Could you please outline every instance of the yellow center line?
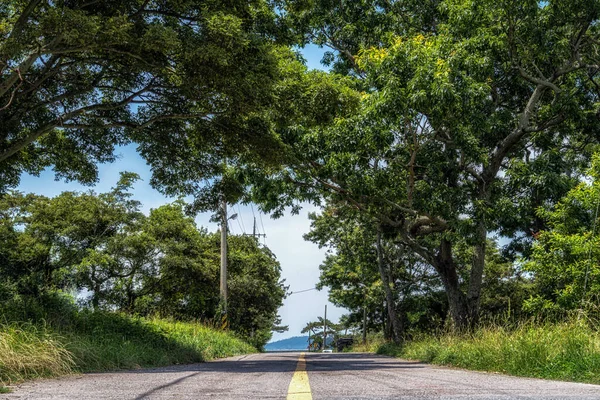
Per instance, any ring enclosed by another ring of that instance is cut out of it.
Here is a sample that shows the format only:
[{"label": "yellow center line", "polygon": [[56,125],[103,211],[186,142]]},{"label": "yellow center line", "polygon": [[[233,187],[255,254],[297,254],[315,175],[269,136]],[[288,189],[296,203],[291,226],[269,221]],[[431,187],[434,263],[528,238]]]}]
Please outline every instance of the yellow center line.
[{"label": "yellow center line", "polygon": [[312,396],[308,376],[306,369],[305,353],[301,353],[298,361],[296,370],[293,376],[288,389],[287,400],[312,400]]}]

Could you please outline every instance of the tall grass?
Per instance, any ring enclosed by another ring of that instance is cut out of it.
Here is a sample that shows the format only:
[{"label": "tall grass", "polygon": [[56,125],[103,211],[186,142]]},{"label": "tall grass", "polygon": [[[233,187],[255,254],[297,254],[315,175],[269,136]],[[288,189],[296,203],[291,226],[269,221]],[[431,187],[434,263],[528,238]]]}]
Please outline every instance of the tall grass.
[{"label": "tall grass", "polygon": [[22,380],[28,377],[47,377],[67,374],[72,372],[75,365],[73,356],[65,347],[64,343],[59,336],[51,333],[43,326],[39,327],[30,324],[18,323],[0,325],[0,385]]},{"label": "tall grass", "polygon": [[497,326],[482,328],[471,334],[456,334],[448,333],[436,336],[428,335],[418,336],[401,347],[386,344],[377,349],[379,353],[444,365],[450,365],[469,369],[496,372],[519,376],[593,383],[600,383],[600,333],[584,321],[570,321],[572,322],[550,324],[524,323],[515,328],[509,329]]},{"label": "tall grass", "polygon": [[34,378],[58,376],[76,372],[86,372],[159,366],[207,361],[216,358],[256,352],[253,347],[227,333],[210,328],[197,323],[185,323],[157,319],[135,318],[113,313],[100,313],[82,312],[70,323],[57,329],[46,325],[36,325],[20,323],[0,323],[0,386]]},{"label": "tall grass", "polygon": [[367,352],[371,353],[376,352],[382,347],[386,344],[386,340],[382,334],[372,334],[367,337],[366,343],[362,343],[362,336],[354,336],[354,344],[349,348],[345,349],[345,351],[350,352]]}]

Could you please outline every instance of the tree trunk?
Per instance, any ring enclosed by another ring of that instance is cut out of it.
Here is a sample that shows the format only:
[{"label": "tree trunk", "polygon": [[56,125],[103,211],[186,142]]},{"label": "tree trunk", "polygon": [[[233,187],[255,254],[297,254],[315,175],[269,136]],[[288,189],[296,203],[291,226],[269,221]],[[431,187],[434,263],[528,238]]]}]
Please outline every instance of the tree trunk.
[{"label": "tree trunk", "polygon": [[399,344],[402,332],[402,328],[398,319],[395,306],[394,295],[390,286],[389,276],[386,269],[383,259],[383,252],[381,242],[381,231],[378,229],[377,238],[377,246],[378,266],[385,294],[387,306],[387,312],[392,330],[392,339],[394,343]]},{"label": "tree trunk", "polygon": [[442,239],[440,245],[440,249],[436,258],[435,267],[441,278],[447,295],[449,308],[449,314],[452,320],[452,324],[455,329],[462,330],[468,328],[470,321],[466,298],[464,294],[460,289],[459,281],[452,254],[452,244],[446,239]]},{"label": "tree trunk", "polygon": [[477,241],[474,247],[474,258],[470,276],[469,287],[467,295],[467,304],[470,322],[472,325],[477,323],[479,319],[479,309],[483,275],[485,264],[485,258],[487,234],[487,230],[485,224],[485,220],[478,221],[476,229],[476,239]]},{"label": "tree trunk", "polygon": [[391,331],[389,322],[389,318],[386,317],[387,313],[387,309],[385,299],[382,304],[381,312],[382,320],[382,326],[384,334],[384,339],[389,340],[391,339]]}]

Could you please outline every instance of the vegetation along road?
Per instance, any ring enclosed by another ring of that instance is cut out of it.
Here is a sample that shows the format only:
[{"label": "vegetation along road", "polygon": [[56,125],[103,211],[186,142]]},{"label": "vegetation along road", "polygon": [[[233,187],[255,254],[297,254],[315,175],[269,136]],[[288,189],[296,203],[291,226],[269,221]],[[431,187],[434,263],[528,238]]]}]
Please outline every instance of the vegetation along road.
[{"label": "vegetation along road", "polygon": [[55,380],[28,382],[1,398],[12,399],[193,399],[201,398],[244,399],[283,398],[299,400],[304,399],[513,399],[600,399],[600,386],[585,384],[538,380],[444,368],[368,354],[267,353],[236,357],[208,363],[144,370],[84,375]]}]

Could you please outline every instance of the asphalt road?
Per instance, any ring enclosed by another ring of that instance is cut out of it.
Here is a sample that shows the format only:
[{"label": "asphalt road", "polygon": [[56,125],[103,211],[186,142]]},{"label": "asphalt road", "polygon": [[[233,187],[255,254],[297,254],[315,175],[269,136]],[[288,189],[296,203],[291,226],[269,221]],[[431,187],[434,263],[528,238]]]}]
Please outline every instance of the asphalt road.
[{"label": "asphalt road", "polygon": [[600,386],[510,377],[500,375],[437,367],[369,354],[332,354],[268,353],[226,359],[207,363],[173,367],[109,373],[86,374],[59,379],[30,382],[12,388],[13,394],[0,395],[0,399],[74,399],[78,400],[99,399],[201,399],[205,398],[226,399],[290,399],[297,400],[318,399],[563,399],[600,399]]}]

